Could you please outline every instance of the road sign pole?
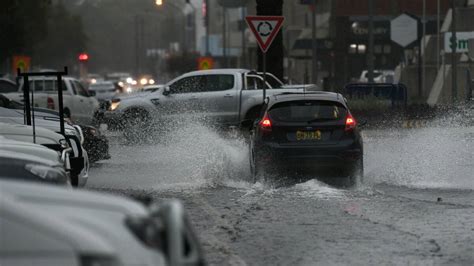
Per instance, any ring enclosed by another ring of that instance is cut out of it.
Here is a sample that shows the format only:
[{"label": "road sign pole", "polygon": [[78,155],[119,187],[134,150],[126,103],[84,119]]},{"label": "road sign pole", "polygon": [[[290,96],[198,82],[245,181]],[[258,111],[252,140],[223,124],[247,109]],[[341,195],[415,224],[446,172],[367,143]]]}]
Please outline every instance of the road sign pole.
[{"label": "road sign pole", "polygon": [[263,102],[265,102],[266,94],[266,52],[263,52],[263,84],[264,82],[263,87]]}]

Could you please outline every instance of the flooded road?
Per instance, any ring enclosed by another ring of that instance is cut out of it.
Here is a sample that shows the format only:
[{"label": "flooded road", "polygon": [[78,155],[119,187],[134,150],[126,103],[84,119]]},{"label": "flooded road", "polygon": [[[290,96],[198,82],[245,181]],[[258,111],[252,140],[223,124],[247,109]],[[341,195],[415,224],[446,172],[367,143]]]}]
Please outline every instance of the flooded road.
[{"label": "flooded road", "polygon": [[88,187],[129,195],[147,195],[156,200],[178,198],[183,201],[203,245],[209,263],[213,265],[332,265],[336,264],[369,265],[389,264],[396,265],[436,265],[441,264],[474,265],[474,127],[437,127],[414,129],[364,130],[365,160],[365,181],[362,186],[351,189],[333,187],[316,180],[280,185],[249,182],[248,149],[246,141],[224,134],[219,134],[203,126],[195,125],[180,131],[179,135],[164,136],[159,144],[126,145],[119,134],[110,134],[112,159],[95,164],[91,170]]}]

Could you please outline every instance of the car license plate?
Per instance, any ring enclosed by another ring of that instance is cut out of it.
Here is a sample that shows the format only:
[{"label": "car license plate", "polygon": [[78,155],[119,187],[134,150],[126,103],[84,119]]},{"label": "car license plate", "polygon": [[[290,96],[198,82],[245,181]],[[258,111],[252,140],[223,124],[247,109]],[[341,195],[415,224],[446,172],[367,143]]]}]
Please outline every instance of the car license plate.
[{"label": "car license plate", "polygon": [[321,140],[322,135],[321,132],[322,131],[317,130],[315,131],[296,131],[296,139],[297,141],[314,140]]}]

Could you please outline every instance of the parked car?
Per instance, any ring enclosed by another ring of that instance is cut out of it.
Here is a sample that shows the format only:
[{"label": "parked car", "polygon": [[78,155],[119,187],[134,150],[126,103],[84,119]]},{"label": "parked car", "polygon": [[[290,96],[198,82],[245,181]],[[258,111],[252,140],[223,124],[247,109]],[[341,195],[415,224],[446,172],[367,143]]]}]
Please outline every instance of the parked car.
[{"label": "parked car", "polygon": [[105,265],[141,265],[145,266],[180,265],[204,265],[204,260],[200,245],[192,229],[181,204],[175,201],[161,204],[153,204],[147,207],[135,201],[121,197],[86,191],[73,191],[55,186],[4,180],[0,180],[0,192],[2,202],[0,206],[0,219],[2,226],[2,237],[0,237],[0,262],[1,266],[26,265],[70,266]]},{"label": "parked car", "polygon": [[262,109],[261,116],[255,121],[250,140],[250,159],[251,171],[255,181],[259,178],[264,178],[274,171],[284,172],[288,170],[308,172],[314,176],[323,173],[347,178],[350,183],[354,184],[363,177],[363,142],[358,128],[358,124],[352,115],[343,96],[337,93],[327,92],[315,92],[311,93],[285,93],[268,97],[266,103]]},{"label": "parked car", "polygon": [[[374,83],[393,83],[394,81],[395,72],[392,70],[374,70],[374,74],[373,79],[374,77]],[[367,83],[368,81],[368,70],[363,70],[359,79],[360,84],[361,83]]]},{"label": "parked car", "polygon": [[[85,124],[89,124],[93,123],[97,111],[99,107],[99,102],[89,94],[79,80],[71,77],[63,77],[63,82],[62,86],[63,92],[63,103],[65,115],[78,123]],[[30,90],[34,91],[34,101],[35,107],[39,107],[57,110],[59,109],[57,90],[58,86],[57,79],[54,77],[29,77],[29,84]],[[6,93],[5,96],[20,103],[24,103],[23,94],[23,82],[20,82],[20,87],[17,92]]]},{"label": "parked car", "polygon": [[39,127],[35,129],[35,137],[33,137],[33,127],[29,126],[13,124],[4,123],[0,122],[0,136],[10,140],[18,141],[24,143],[32,143],[41,145],[47,148],[56,152],[57,156],[60,157],[64,164],[65,169],[68,171],[70,170],[70,158],[72,151],[72,149],[69,144],[63,136],[50,130]]},{"label": "parked car", "polygon": [[[75,125],[71,123],[71,121],[67,120],[69,125],[77,128],[77,126],[82,130],[83,134],[84,140],[82,145],[87,152],[89,156],[90,162],[95,162],[101,160],[110,159],[108,139],[95,127],[89,125]],[[23,114],[23,105],[6,97],[2,94],[0,94],[0,106],[8,109],[12,109],[19,110],[16,112]],[[40,108],[34,108],[36,116],[42,117],[51,120],[59,121],[59,112],[50,109]]]},{"label": "parked car", "polygon": [[[87,183],[89,168],[89,160],[87,152],[82,145],[84,140],[82,131],[79,127],[75,127],[65,124],[65,136],[63,137],[72,149],[71,155],[69,159],[70,163],[71,181],[73,185],[82,187]],[[24,121],[23,112],[22,110],[9,109],[0,107],[0,122],[18,125],[23,125]],[[42,116],[40,112],[38,112],[34,119],[37,133],[39,128],[44,128],[60,133],[60,129],[59,120],[49,116]],[[33,141],[33,130],[32,127],[28,130],[20,129],[22,130],[21,135],[27,135],[28,141]],[[15,128],[12,128],[8,134],[15,134]],[[60,148],[55,146],[54,148]]]},{"label": "parked car", "polygon": [[15,82],[8,79],[2,78],[0,78],[0,93],[13,93],[18,91],[18,88],[16,83]]},{"label": "parked car", "polygon": [[98,81],[95,83],[93,83],[89,85],[89,92],[94,92],[96,97],[99,102],[104,101],[108,101],[112,99],[118,92],[116,88],[116,87],[112,81]]},{"label": "parked car", "polygon": [[[127,97],[121,97],[113,100],[109,110],[105,114],[105,119],[110,124],[133,131],[133,129],[143,130],[152,118],[163,122],[181,120],[187,117],[196,118],[202,117],[208,123],[224,126],[237,126],[242,121],[249,118],[256,118],[261,108],[263,101],[263,78],[256,73],[245,69],[215,69],[213,70],[195,71],[182,75],[171,81],[164,87],[154,92],[143,95],[139,94]],[[267,96],[288,91],[303,91],[303,89],[273,89],[267,84]]]},{"label": "parked car", "polygon": [[[0,139],[0,170],[0,179],[13,179],[19,181],[24,181],[43,182],[67,186],[71,186],[69,177],[64,168],[62,161],[57,158],[52,157],[52,155],[57,155],[52,151],[39,145],[32,146],[28,146],[15,143],[5,144],[6,141]],[[39,156],[28,153],[31,152],[39,155]],[[13,148],[12,144],[17,146]]]}]

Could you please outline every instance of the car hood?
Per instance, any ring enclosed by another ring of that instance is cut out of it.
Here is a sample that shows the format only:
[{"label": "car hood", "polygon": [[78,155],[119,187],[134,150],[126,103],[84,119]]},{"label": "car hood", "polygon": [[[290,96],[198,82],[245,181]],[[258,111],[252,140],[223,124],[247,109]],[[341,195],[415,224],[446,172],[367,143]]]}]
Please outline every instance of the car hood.
[{"label": "car hood", "polygon": [[[36,126],[48,129],[56,132],[60,132],[60,126],[59,119],[54,115],[49,113],[39,112],[35,112],[35,117],[34,121]],[[17,124],[22,125],[24,124],[23,110],[12,109],[0,108],[0,122]],[[65,124],[65,129],[70,132],[76,132],[76,129],[72,126],[66,123]],[[77,135],[76,133],[73,135]]]},{"label": "car hood", "polygon": [[[20,141],[29,142],[33,142],[33,130],[32,126],[27,126],[20,124],[2,123],[0,118],[0,135],[4,136],[5,138]],[[35,129],[36,133],[36,143],[44,145],[47,144],[59,144],[64,138],[63,136],[51,130],[46,129],[44,128],[38,127]]]},{"label": "car hood", "polygon": [[8,156],[8,152],[21,153],[19,154],[35,156],[52,162],[56,165],[60,166],[61,164],[60,158],[57,152],[56,152],[41,145],[20,141],[11,140],[4,137],[0,136],[0,152],[5,152]]},{"label": "car hood", "polygon": [[67,222],[69,224],[87,231],[101,238],[101,240],[111,246],[126,264],[143,265],[164,265],[165,263],[162,253],[150,249],[144,246],[126,226],[125,221],[126,217],[144,217],[149,215],[149,211],[140,203],[121,197],[87,191],[71,190],[48,185],[14,182],[6,182],[0,181],[0,194],[5,195],[9,195],[14,198],[17,202],[45,212],[59,220]]}]

